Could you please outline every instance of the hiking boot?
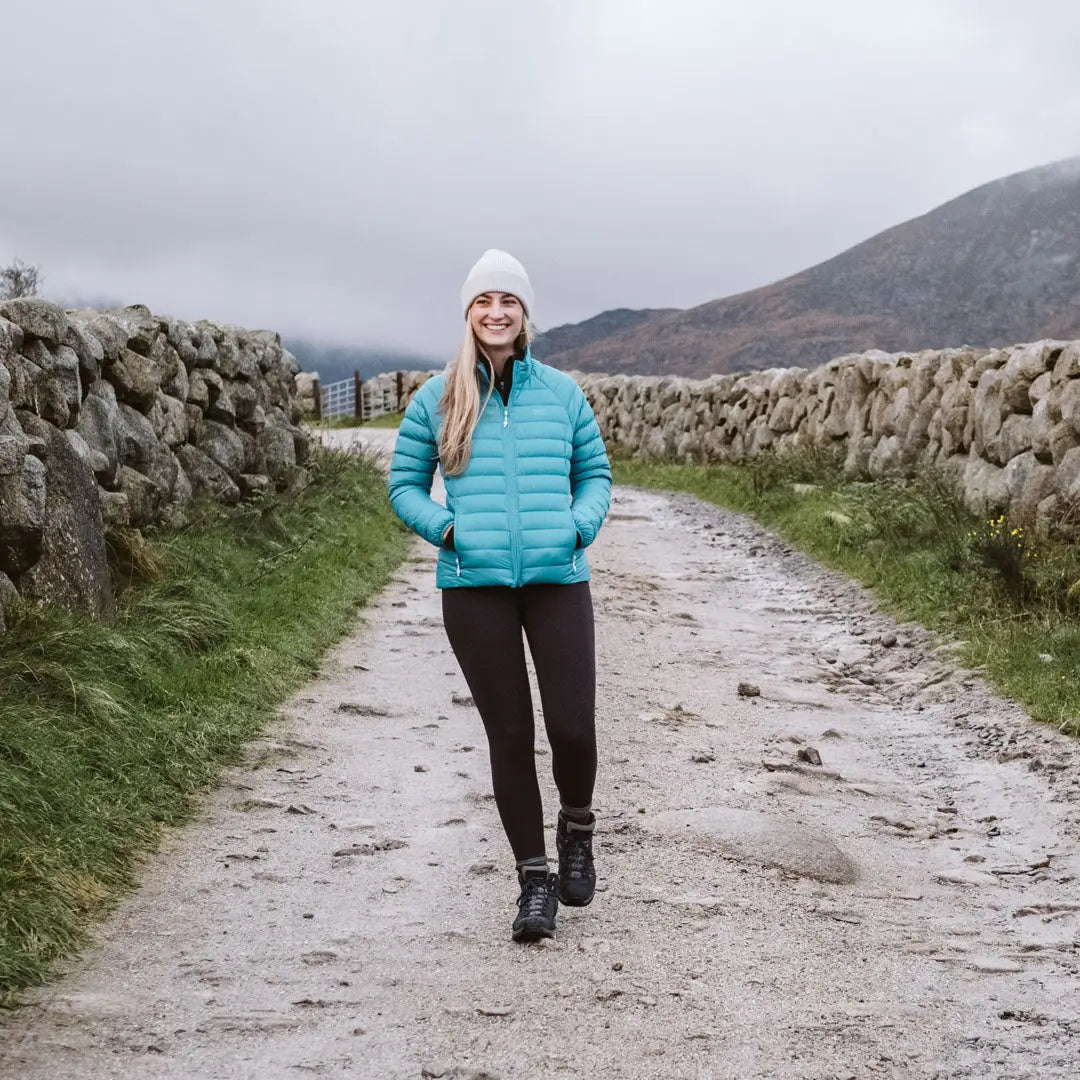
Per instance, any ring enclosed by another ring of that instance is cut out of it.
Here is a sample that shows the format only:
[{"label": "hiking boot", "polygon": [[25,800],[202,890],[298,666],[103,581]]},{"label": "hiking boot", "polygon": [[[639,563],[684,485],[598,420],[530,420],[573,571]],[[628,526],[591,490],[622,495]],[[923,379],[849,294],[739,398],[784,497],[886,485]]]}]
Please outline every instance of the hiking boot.
[{"label": "hiking boot", "polygon": [[512,925],[512,939],[517,942],[527,942],[554,937],[558,904],[558,876],[544,869],[519,871],[520,894],[518,900],[518,914]]},{"label": "hiking boot", "polygon": [[559,863],[559,898],[566,906],[587,906],[592,900],[595,892],[596,878],[592,850],[592,841],[595,824],[595,816],[590,814],[590,820],[586,825],[570,820],[560,810],[556,839]]}]

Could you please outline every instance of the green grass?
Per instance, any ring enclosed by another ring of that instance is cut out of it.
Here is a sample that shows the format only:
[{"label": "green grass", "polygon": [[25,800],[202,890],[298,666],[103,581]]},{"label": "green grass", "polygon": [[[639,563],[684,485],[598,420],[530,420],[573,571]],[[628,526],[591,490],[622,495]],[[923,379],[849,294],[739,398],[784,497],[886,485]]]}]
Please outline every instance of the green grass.
[{"label": "green grass", "polygon": [[915,621],[963,642],[961,660],[983,670],[993,685],[1026,706],[1035,718],[1080,735],[1080,546],[1006,521],[987,522],[969,515],[944,478],[927,471],[908,481],[853,482],[844,479],[837,461],[822,454],[804,454],[797,460],[768,455],[746,466],[697,466],[616,459],[614,467],[617,482],[690,494],[755,518],[791,544],[870,587],[884,608],[903,620]]},{"label": "green grass", "polygon": [[20,989],[43,982],[57,960],[80,949],[90,927],[132,883],[140,859],[158,844],[163,827],[182,823],[225,764],[237,760],[243,744],[270,722],[279,703],[315,674],[324,651],[354,624],[357,609],[379,590],[407,551],[408,537],[388,508],[383,474],[370,461],[318,450],[311,461],[313,484],[302,493],[253,501],[231,511],[202,507],[189,528],[142,541],[138,534],[113,534],[110,551],[119,575],[132,583],[120,597],[118,617],[107,624],[46,606],[26,605],[0,640],[0,1001],[11,1005]]},{"label": "green grass", "polygon": [[399,413],[387,413],[375,418],[363,425],[367,427],[382,428],[399,428],[403,414]]},{"label": "green grass", "polygon": [[386,413],[365,422],[354,416],[337,416],[319,420],[310,421],[311,426],[332,429],[347,429],[363,427],[382,428],[399,428],[403,413]]}]

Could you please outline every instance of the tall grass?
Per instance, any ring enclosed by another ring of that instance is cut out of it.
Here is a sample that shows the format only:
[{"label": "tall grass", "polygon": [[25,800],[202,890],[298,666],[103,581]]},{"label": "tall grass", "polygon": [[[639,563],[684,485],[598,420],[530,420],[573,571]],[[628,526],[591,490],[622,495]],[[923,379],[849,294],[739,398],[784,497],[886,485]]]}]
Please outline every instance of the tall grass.
[{"label": "tall grass", "polygon": [[885,608],[901,619],[916,621],[963,642],[961,657],[969,665],[982,668],[996,688],[1023,703],[1036,718],[1080,735],[1080,546],[1004,518],[979,518],[968,513],[948,477],[928,469],[911,478],[874,481],[844,479],[839,460],[820,453],[795,457],[768,454],[742,466],[699,466],[615,459],[615,477],[620,483],[685,492],[753,517],[792,544],[871,588]]},{"label": "tall grass", "polygon": [[155,847],[163,826],[183,822],[194,802],[245,743],[272,718],[275,706],[316,672],[321,655],[353,624],[356,610],[382,586],[407,549],[407,538],[385,501],[383,475],[371,461],[318,450],[312,460],[313,484],[301,493],[256,499],[230,511],[204,505],[184,531],[143,539],[123,531],[110,535],[109,554],[122,589],[116,620],[105,623],[49,606],[25,605],[0,641],[0,1003],[10,1003],[19,989],[43,981],[55,961],[81,947],[88,929],[133,882],[138,858]]}]

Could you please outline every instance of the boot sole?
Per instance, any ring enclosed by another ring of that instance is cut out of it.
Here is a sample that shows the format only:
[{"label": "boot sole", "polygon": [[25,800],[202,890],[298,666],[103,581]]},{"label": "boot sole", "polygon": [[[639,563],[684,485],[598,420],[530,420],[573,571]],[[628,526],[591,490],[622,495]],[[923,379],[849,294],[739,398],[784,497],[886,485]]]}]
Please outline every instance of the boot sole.
[{"label": "boot sole", "polygon": [[577,898],[567,896],[560,892],[560,903],[565,906],[572,907],[584,907],[589,905],[594,898],[595,890],[585,898]]},{"label": "boot sole", "polygon": [[528,921],[521,928],[512,929],[512,941],[526,943],[546,938],[555,938],[555,929],[554,925],[541,924],[534,921]]}]

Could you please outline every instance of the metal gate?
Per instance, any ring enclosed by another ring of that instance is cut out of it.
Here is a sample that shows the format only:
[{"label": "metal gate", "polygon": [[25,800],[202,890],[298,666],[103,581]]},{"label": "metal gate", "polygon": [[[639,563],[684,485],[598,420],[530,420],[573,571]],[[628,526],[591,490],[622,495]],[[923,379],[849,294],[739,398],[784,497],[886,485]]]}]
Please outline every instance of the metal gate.
[{"label": "metal gate", "polygon": [[344,380],[320,386],[321,416],[325,418],[337,416],[357,416],[356,401],[357,380],[353,378]]},{"label": "metal gate", "polygon": [[319,416],[326,418],[346,416],[358,418],[365,422],[386,414],[398,411],[403,389],[403,378],[401,372],[388,375],[381,375],[364,381],[356,373],[351,378],[319,386],[321,411]]}]

